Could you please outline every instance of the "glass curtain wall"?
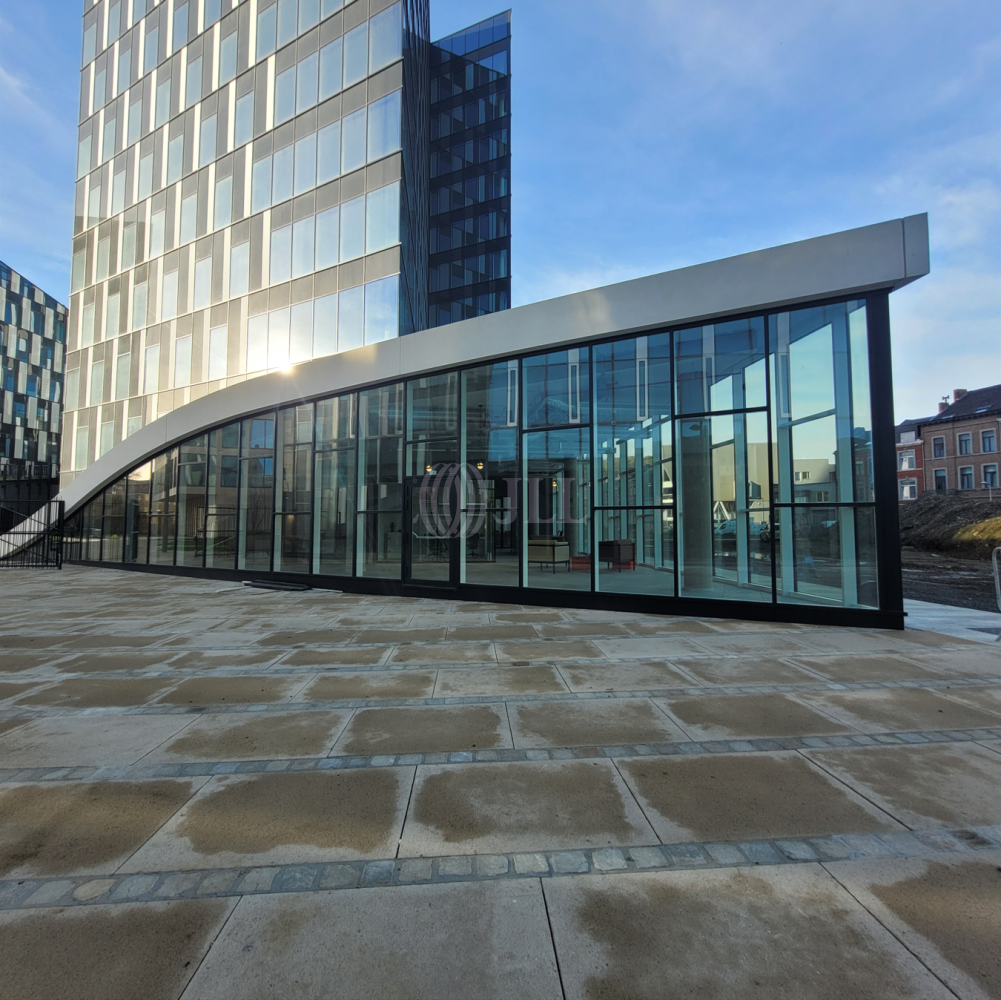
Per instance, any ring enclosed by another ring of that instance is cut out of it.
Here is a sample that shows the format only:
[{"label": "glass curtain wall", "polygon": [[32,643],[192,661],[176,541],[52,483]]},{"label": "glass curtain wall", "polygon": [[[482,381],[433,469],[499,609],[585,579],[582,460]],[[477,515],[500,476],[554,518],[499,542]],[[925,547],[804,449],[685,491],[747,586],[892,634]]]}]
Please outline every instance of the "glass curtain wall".
[{"label": "glass curtain wall", "polygon": [[440,373],[298,405],[218,427],[156,457],[107,489],[67,522],[67,558],[434,583],[830,607],[879,608],[867,306],[859,300],[643,335]]}]

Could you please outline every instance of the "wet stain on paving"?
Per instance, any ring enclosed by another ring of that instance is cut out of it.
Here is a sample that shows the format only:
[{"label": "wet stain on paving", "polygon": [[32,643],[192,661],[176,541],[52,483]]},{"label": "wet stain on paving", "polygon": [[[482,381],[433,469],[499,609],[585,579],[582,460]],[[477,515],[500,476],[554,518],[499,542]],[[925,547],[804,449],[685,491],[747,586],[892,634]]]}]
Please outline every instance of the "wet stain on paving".
[{"label": "wet stain on paving", "polygon": [[65,654],[62,650],[49,655],[35,655],[28,653],[5,652],[0,658],[0,673],[11,674],[46,666],[54,660]]},{"label": "wet stain on paving", "polygon": [[998,718],[930,691],[912,688],[891,689],[836,693],[827,691],[822,695],[809,695],[806,700],[833,707],[854,718],[893,732],[916,730],[942,730],[993,727]]},{"label": "wet stain on paving", "polygon": [[919,680],[940,676],[942,672],[926,669],[902,657],[893,655],[870,655],[861,654],[853,656],[831,656],[821,657],[795,656],[796,662],[809,668],[829,680],[848,683],[874,681]]},{"label": "wet stain on paving", "polygon": [[441,662],[458,663],[489,663],[493,665],[496,661],[493,645],[488,643],[481,644],[463,643],[446,643],[430,646],[417,645],[396,647],[390,659],[389,663],[416,663],[434,665]]},{"label": "wet stain on paving", "polygon": [[39,682],[34,680],[34,682],[18,683],[0,682],[0,702],[13,698],[19,694],[38,686]]},{"label": "wet stain on paving", "polygon": [[537,639],[538,635],[535,629],[531,625],[502,624],[498,625],[479,625],[452,627],[448,628],[448,640],[453,641],[489,641],[519,639]]},{"label": "wet stain on paving", "polygon": [[497,834],[539,834],[555,838],[604,836],[609,844],[630,841],[636,832],[628,819],[613,770],[596,762],[575,762],[552,766],[539,767],[522,764],[493,764],[488,766],[445,769],[426,778],[416,791],[413,812],[414,820],[437,831],[447,843],[458,843]]},{"label": "wet stain on paving", "polygon": [[433,691],[435,676],[433,672],[410,672],[343,674],[318,678],[305,692],[303,699],[309,701],[329,701],[376,698],[414,698],[429,697]]},{"label": "wet stain on paving", "polygon": [[561,665],[561,669],[573,691],[619,691],[687,687],[693,686],[692,680],[665,662],[645,662],[603,663]]},{"label": "wet stain on paving", "polygon": [[672,657],[670,661],[707,684],[756,683],[791,683],[816,682],[817,678],[806,671],[784,662],[778,658],[765,656],[735,656],[731,657],[680,658]]},{"label": "wet stain on paving", "polygon": [[562,615],[557,612],[504,612],[494,614],[498,623],[521,624],[530,624],[557,623],[565,621]]},{"label": "wet stain on paving", "polygon": [[445,640],[446,628],[416,629],[400,629],[369,629],[361,631],[351,641],[356,644],[379,644],[388,645],[406,642],[439,642]]},{"label": "wet stain on paving", "polygon": [[885,802],[889,811],[904,810],[946,825],[955,826],[977,825],[1001,822],[1001,756],[987,749],[974,745],[956,746],[926,745],[874,750],[824,751],[810,754],[819,762],[844,776],[851,785],[859,785]]},{"label": "wet stain on paving", "polygon": [[1001,871],[996,864],[984,862],[952,864],[929,862],[924,874],[886,886],[870,885],[870,891],[904,922],[932,943],[945,958],[968,975],[991,997],[1001,997]]},{"label": "wet stain on paving", "polygon": [[575,636],[596,636],[601,637],[624,636],[628,634],[622,626],[610,623],[599,623],[578,622],[565,624],[543,625],[538,628],[539,635],[544,638],[563,638]]},{"label": "wet stain on paving", "polygon": [[439,696],[482,696],[512,694],[525,694],[565,692],[566,688],[554,667],[488,667],[477,670],[443,670],[439,676],[438,692]]},{"label": "wet stain on paving", "polygon": [[561,702],[545,704],[523,704],[512,706],[518,746],[540,744],[555,747],[594,745],[600,746],[671,741],[678,738],[667,719],[646,700],[612,701],[601,700],[594,702]]},{"label": "wet stain on paving", "polygon": [[192,795],[192,783],[185,781],[160,780],[147,782],[113,782],[15,787],[0,793],[0,876],[23,867],[38,875],[61,875],[112,862],[135,851],[159,829]]},{"label": "wet stain on paving", "polygon": [[850,910],[829,879],[819,875],[810,892],[778,893],[770,881],[740,870],[697,886],[667,880],[651,881],[632,891],[620,886],[585,889],[575,915],[577,928],[603,949],[607,968],[584,981],[584,995],[591,1000],[635,1000],[671,996],[697,997],[701,1000],[731,1000],[736,997],[777,997],[809,1000],[909,1000],[917,995],[900,970],[863,930],[862,918]]},{"label": "wet stain on paving", "polygon": [[183,991],[233,904],[227,900],[186,900],[172,903],[11,913],[0,924],[0,974],[6,995],[12,998],[49,998],[70,995],[77,1000],[173,1000]]},{"label": "wet stain on paving", "polygon": [[313,666],[317,667],[334,666],[366,666],[379,664],[386,654],[386,648],[370,647],[345,647],[341,648],[295,650],[281,662],[281,667],[294,666]]},{"label": "wet stain on paving", "polygon": [[86,634],[66,637],[68,648],[75,650],[113,648],[119,647],[128,648],[141,648],[162,641],[164,637],[160,635],[148,637],[140,636],[118,636]]},{"label": "wet stain on paving", "polygon": [[161,652],[137,652],[82,654],[58,664],[57,669],[62,673],[115,672],[147,669],[167,664],[176,653],[172,650]]},{"label": "wet stain on paving", "polygon": [[892,830],[896,827],[874,815],[796,753],[783,755],[719,756],[662,759],[647,758],[624,761],[621,767],[653,809],[698,841],[728,841]]},{"label": "wet stain on paving", "polygon": [[465,706],[453,708],[372,708],[358,711],[337,746],[339,751],[354,754],[389,754],[443,752],[495,748],[503,745],[500,734],[503,718],[489,706]]},{"label": "wet stain on paving", "polygon": [[354,629],[323,629],[321,630],[312,630],[292,631],[275,633],[260,639],[257,644],[261,646],[272,647],[289,647],[298,644],[336,644],[348,642],[356,633]]},{"label": "wet stain on paving", "polygon": [[653,636],[665,634],[717,634],[718,630],[704,623],[695,621],[682,621],[680,622],[648,623],[630,622],[625,623],[624,627],[630,634],[638,636]]},{"label": "wet stain on paving", "polygon": [[724,696],[670,699],[666,706],[682,723],[711,734],[707,737],[695,734],[697,738],[761,738],[824,735],[851,732],[848,727],[832,720],[792,699],[780,694]]},{"label": "wet stain on paving", "polygon": [[540,643],[503,642],[498,644],[498,654],[509,660],[540,660],[604,658],[604,654],[587,640],[572,641],[556,641]]},{"label": "wet stain on paving", "polygon": [[126,707],[143,705],[171,682],[158,679],[89,679],[65,680],[58,684],[19,699],[18,704],[72,707],[77,708],[110,707]]},{"label": "wet stain on paving", "polygon": [[257,704],[276,702],[284,700],[291,686],[291,681],[268,678],[194,678],[184,681],[160,699],[158,703],[176,705]]},{"label": "wet stain on paving", "polygon": [[310,845],[321,848],[341,848],[370,853],[382,848],[398,831],[398,804],[403,772],[409,780],[410,773],[387,768],[339,772],[291,772],[240,778],[219,779],[217,789],[194,800],[176,832],[190,841],[193,849],[204,856],[224,853],[257,854],[288,845]]},{"label": "wet stain on paving", "polygon": [[75,637],[64,635],[34,636],[7,635],[0,635],[0,649],[35,649],[48,648],[62,644]]},{"label": "wet stain on paving", "polygon": [[29,718],[9,718],[0,720],[0,736],[14,729],[31,721]]},{"label": "wet stain on paving", "polygon": [[234,669],[259,667],[270,663],[281,653],[277,652],[247,653],[233,651],[227,651],[219,653],[210,653],[198,651],[191,651],[180,655],[169,663],[170,669],[195,670]]},{"label": "wet stain on paving", "polygon": [[195,760],[221,760],[313,757],[323,753],[331,741],[331,735],[342,723],[345,715],[337,713],[308,712],[304,713],[259,716],[233,725],[231,716],[203,717],[165,747],[167,753],[183,755]]}]

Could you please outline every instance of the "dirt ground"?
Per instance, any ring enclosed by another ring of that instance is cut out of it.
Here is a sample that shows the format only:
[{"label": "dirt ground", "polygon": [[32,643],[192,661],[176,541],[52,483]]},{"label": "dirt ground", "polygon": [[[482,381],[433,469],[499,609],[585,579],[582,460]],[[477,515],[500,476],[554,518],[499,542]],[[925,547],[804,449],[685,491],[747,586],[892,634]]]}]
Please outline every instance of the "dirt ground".
[{"label": "dirt ground", "polygon": [[984,611],[998,611],[990,563],[987,559],[960,558],[952,554],[921,551],[905,546],[902,551],[903,575],[903,586],[905,598]]}]

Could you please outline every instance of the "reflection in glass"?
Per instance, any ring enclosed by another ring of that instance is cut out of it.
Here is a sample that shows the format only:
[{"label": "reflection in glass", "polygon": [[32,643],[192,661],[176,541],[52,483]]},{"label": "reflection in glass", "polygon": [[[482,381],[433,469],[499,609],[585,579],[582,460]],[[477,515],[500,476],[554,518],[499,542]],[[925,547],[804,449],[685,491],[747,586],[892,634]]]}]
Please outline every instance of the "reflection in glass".
[{"label": "reflection in glass", "polygon": [[313,405],[307,404],[279,411],[277,435],[281,443],[281,482],[276,494],[274,572],[306,573],[310,571],[312,554],[311,529],[313,454],[312,444],[314,421]]},{"label": "reflection in glass", "polygon": [[464,453],[460,458],[468,472],[469,482],[465,496],[464,528],[460,542],[460,582],[500,586],[519,586],[519,557],[518,366],[517,361],[506,361],[463,372],[464,417],[463,432]]},{"label": "reflection in glass", "polygon": [[175,448],[153,459],[152,480],[150,495],[150,522],[149,563],[160,565],[173,565],[174,561],[176,506],[177,496],[175,474],[177,455]]},{"label": "reflection in glass", "polygon": [[152,470],[150,462],[129,473],[125,522],[124,562],[144,565],[148,558],[148,548],[151,474]]},{"label": "reflection in glass", "polygon": [[591,590],[591,560],[590,459],[589,432],[584,428],[525,434],[524,477],[525,513],[527,530],[525,546],[526,585],[554,589]]},{"label": "reflection in glass", "polygon": [[241,447],[241,466],[238,529],[238,569],[271,570],[272,526],[274,515],[274,464],[275,418],[273,414],[243,420]]},{"label": "reflection in glass", "polygon": [[202,567],[204,560],[204,536],[206,505],[206,453],[207,437],[202,435],[180,445],[178,472],[179,487],[178,491],[177,566]]},{"label": "reflection in glass", "polygon": [[123,561],[126,494],[127,479],[123,477],[105,491],[103,514],[101,560],[105,562],[119,563]]},{"label": "reflection in glass", "polygon": [[756,317],[748,320],[733,321],[678,331],[675,335],[675,348],[678,412],[693,414],[752,408],[765,405],[765,330],[763,318]]},{"label": "reflection in glass", "polygon": [[675,592],[674,513],[671,507],[655,509],[605,510],[596,512],[597,537],[596,582],[597,590],[604,593],[649,594],[673,597]]},{"label": "reflection in glass", "polygon": [[588,365],[589,357],[588,347],[523,359],[525,402],[525,427],[535,427],[586,424],[590,418]]},{"label": "reflection in glass", "polygon": [[240,448],[240,424],[235,423],[212,431],[209,437],[208,482],[205,536],[206,567],[233,569],[236,564],[236,546],[238,515],[238,499]]},{"label": "reflection in glass", "polygon": [[359,548],[357,566],[359,576],[399,579],[401,571],[403,502],[404,418],[404,383],[363,391],[359,397]]}]

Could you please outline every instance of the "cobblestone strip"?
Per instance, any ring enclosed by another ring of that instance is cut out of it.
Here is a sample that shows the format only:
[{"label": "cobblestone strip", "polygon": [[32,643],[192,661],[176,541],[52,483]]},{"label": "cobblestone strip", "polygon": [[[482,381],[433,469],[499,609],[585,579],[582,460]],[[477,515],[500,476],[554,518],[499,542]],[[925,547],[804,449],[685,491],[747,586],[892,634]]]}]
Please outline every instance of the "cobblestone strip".
[{"label": "cobblestone strip", "polygon": [[[376,698],[299,702],[273,702],[261,704],[228,704],[195,706],[153,705],[126,708],[112,707],[77,709],[71,707],[49,708],[29,706],[0,710],[0,720],[8,718],[43,718],[77,716],[89,717],[100,716],[239,714],[269,712],[303,712],[358,709],[370,707],[422,707],[540,702],[563,702],[649,698],[701,697],[898,689],[940,690],[999,686],[1001,679],[972,679],[840,683],[836,682],[816,682],[781,684],[753,684],[645,689],[609,692],[569,692],[402,699]],[[244,676],[236,673],[192,673],[168,675],[142,674],[142,678],[159,678],[183,680],[209,677]],[[64,678],[45,678],[37,682],[39,686]],[[122,674],[108,674],[107,679],[122,680]],[[87,679],[102,679],[104,674],[88,674]],[[259,677],[265,674],[257,672],[248,675]],[[306,671],[310,676],[317,671]]]},{"label": "cobblestone strip", "polygon": [[780,865],[880,858],[910,858],[1001,849],[1001,825],[977,828],[763,840],[734,843],[689,843],[650,846],[361,861],[209,870],[9,880],[0,881],[0,910],[10,910],[253,895],[423,884],[461,883],[586,874],[620,874],[659,870],[703,870],[752,865]]},{"label": "cobblestone strip", "polygon": [[377,768],[453,764],[527,762],[604,758],[621,758],[732,753],[758,753],[795,750],[866,747],[894,747],[936,743],[964,743],[1001,739],[1000,727],[989,729],[840,735],[821,737],[795,737],[771,739],[726,740],[538,749],[503,749],[428,753],[393,754],[166,764],[0,769],[0,783],[59,781],[103,781],[190,777],[249,773]]}]

